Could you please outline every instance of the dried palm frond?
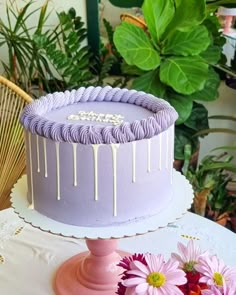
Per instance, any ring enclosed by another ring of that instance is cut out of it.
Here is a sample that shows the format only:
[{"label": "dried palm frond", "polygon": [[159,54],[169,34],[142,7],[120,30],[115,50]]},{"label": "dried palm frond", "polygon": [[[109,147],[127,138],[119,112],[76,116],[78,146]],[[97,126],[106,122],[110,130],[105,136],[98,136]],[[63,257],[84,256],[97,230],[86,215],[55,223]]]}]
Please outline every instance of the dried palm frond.
[{"label": "dried palm frond", "polygon": [[10,206],[10,198],[9,198],[12,187],[19,177],[21,176],[25,169],[25,161],[24,138],[23,129],[19,121],[22,110],[26,104],[32,101],[32,98],[17,86],[5,78],[0,75],[0,210]]}]

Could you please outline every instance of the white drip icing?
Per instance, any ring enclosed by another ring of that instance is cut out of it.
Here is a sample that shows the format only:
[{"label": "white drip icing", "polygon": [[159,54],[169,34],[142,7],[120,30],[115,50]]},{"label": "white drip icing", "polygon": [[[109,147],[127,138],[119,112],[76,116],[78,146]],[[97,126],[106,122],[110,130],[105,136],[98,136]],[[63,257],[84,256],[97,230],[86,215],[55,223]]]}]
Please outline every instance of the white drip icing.
[{"label": "white drip icing", "polygon": [[46,142],[46,138],[43,138],[43,142],[44,156],[44,164],[45,170],[44,175],[47,179],[48,175],[47,162],[47,155]]},{"label": "white drip icing", "polygon": [[57,200],[60,200],[60,165],[59,150],[59,142],[55,142],[56,152],[56,170],[57,186]]},{"label": "white drip icing", "polygon": [[170,149],[169,144],[169,130],[166,130],[165,134],[166,138],[166,152],[165,165],[168,170],[169,158],[169,147]]},{"label": "white drip icing", "polygon": [[74,186],[77,186],[78,185],[77,180],[77,143],[72,143],[73,153],[73,182]]},{"label": "white drip icing", "polygon": [[147,170],[149,174],[151,171],[151,139],[147,139]]},{"label": "white drip icing", "polygon": [[119,144],[111,144],[112,153],[113,169],[113,216],[117,216],[117,151],[119,147]]},{"label": "white drip icing", "polygon": [[136,181],[136,142],[134,142],[136,141],[132,142],[132,182],[135,183]]},{"label": "white drip icing", "polygon": [[31,189],[31,198],[32,202],[29,208],[32,209],[34,209],[34,194],[33,179],[33,169],[32,164],[33,166],[32,161],[32,153],[31,138],[31,134],[30,131],[28,135],[29,143],[29,155],[30,169],[30,173]]},{"label": "white drip icing", "polygon": [[98,199],[98,150],[100,145],[98,144],[94,144],[96,145],[92,145],[93,150],[94,162],[94,198],[96,202]]},{"label": "white drip icing", "polygon": [[37,172],[40,173],[40,166],[39,151],[39,137],[40,136],[36,135],[36,146],[37,160]]},{"label": "white drip icing", "polygon": [[171,177],[171,184],[173,184],[173,170],[174,154],[174,128],[172,125],[171,129],[171,133],[170,137],[171,141],[171,148],[170,146],[171,150],[170,157],[170,161]]},{"label": "white drip icing", "polygon": [[162,134],[163,133],[159,134],[159,157],[158,166],[158,170],[161,170],[162,168]]}]

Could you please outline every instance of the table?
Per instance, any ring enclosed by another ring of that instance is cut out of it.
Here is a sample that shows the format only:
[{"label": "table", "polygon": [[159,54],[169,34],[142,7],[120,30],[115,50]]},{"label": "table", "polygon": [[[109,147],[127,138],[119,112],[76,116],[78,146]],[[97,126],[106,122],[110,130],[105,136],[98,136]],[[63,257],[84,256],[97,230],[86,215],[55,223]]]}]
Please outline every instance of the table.
[{"label": "table", "polygon": [[[70,257],[83,251],[87,250],[84,240],[63,237],[40,231],[27,224],[14,213],[13,209],[8,209],[0,212],[0,289],[1,295],[54,295],[52,287],[52,282],[56,271],[61,264]],[[236,266],[236,234],[213,222],[194,214],[188,212],[180,219],[167,227],[151,233],[130,238],[119,239],[119,249],[127,251],[132,253],[137,252],[142,252],[163,253],[167,259],[172,251],[176,251],[178,241],[185,243],[191,238],[195,240],[204,250],[209,249],[212,253],[217,255],[224,260],[227,265]]]}]

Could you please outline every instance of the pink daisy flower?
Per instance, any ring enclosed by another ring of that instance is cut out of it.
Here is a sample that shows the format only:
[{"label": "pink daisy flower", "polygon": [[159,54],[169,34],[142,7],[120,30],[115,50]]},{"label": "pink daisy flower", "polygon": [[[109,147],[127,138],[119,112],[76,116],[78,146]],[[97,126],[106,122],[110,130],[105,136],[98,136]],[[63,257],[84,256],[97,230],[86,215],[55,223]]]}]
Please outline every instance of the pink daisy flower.
[{"label": "pink daisy flower", "polygon": [[190,240],[186,246],[181,243],[178,243],[177,247],[179,252],[179,254],[175,253],[172,253],[171,256],[172,260],[180,262],[179,263],[179,267],[185,271],[186,272],[190,272],[195,271],[195,266],[198,264],[200,256],[201,257],[203,257],[207,255],[207,252],[203,252],[200,248],[200,247],[195,245],[193,241],[194,240]]},{"label": "pink daisy flower", "polygon": [[226,286],[234,281],[236,277],[236,269],[230,267],[225,265],[223,261],[219,260],[216,255],[212,255],[214,256],[203,257],[205,258],[199,258],[199,264],[196,265],[196,270],[202,274],[202,276],[199,281],[205,283],[209,286],[216,286],[218,289],[223,290],[223,286]]},{"label": "pink daisy flower", "polygon": [[138,294],[153,295],[171,295],[169,294],[181,295],[183,294],[180,290],[176,285],[181,285],[187,282],[184,271],[178,269],[179,264],[178,262],[169,260],[165,263],[163,255],[145,254],[145,260],[147,265],[137,260],[131,261],[130,264],[130,270],[126,270],[126,279],[123,280],[122,284],[127,288],[125,295],[134,295]]},{"label": "pink daisy flower", "polygon": [[212,286],[210,290],[203,290],[201,291],[202,295],[235,295],[236,293],[236,285],[232,283],[227,284],[229,285],[224,285],[222,290],[221,290],[215,286]]}]

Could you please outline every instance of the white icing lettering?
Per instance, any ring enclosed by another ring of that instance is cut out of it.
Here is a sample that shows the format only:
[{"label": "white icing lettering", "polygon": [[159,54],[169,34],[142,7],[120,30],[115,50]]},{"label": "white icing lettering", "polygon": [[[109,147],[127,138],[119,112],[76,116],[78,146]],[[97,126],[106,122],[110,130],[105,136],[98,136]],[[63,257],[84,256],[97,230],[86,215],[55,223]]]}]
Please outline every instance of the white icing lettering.
[{"label": "white icing lettering", "polygon": [[81,111],[77,114],[72,114],[67,117],[68,121],[69,120],[79,121],[77,120],[86,121],[92,121],[97,122],[110,123],[114,125],[119,125],[124,122],[123,121],[124,117],[122,115],[116,114],[108,114],[96,113],[92,111],[89,112]]}]

